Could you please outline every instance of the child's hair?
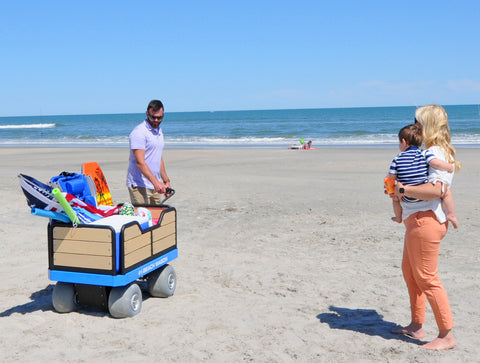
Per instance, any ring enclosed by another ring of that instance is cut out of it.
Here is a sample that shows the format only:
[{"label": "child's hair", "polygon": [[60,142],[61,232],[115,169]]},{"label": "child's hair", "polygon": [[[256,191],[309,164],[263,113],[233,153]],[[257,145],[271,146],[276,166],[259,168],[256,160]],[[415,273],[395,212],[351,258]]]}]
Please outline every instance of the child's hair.
[{"label": "child's hair", "polygon": [[415,115],[415,120],[423,126],[424,144],[427,149],[433,146],[437,146],[443,149],[447,161],[451,163],[455,163],[455,170],[460,171],[461,163],[455,160],[455,149],[451,144],[450,128],[448,122],[448,116],[444,108],[438,105],[427,105],[417,109]]},{"label": "child's hair", "polygon": [[421,126],[420,126],[416,124],[411,124],[404,127],[399,131],[398,136],[400,142],[404,139],[406,143],[410,146],[415,146],[419,147],[422,145],[423,141],[423,135]]}]

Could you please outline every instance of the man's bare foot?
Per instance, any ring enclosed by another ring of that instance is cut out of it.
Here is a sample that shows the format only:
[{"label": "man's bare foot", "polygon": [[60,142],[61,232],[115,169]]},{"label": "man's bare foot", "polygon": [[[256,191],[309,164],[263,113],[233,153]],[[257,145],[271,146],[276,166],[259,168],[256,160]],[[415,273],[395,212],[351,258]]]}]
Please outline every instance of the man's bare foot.
[{"label": "man's bare foot", "polygon": [[406,335],[415,339],[421,339],[425,336],[424,335],[423,329],[421,324],[411,323],[410,325],[393,330],[392,329],[392,333],[397,334],[401,334]]},{"label": "man's bare foot", "polygon": [[392,217],[392,219],[391,217],[392,221],[399,223],[402,223],[402,218],[400,217]]},{"label": "man's bare foot", "polygon": [[459,225],[459,223],[456,217],[456,215],[447,215],[447,220],[451,222],[454,228],[457,229]]},{"label": "man's bare foot", "polygon": [[434,350],[445,350],[454,348],[456,345],[456,343],[450,330],[441,332],[437,338],[430,342],[420,346],[421,347],[425,349]]}]

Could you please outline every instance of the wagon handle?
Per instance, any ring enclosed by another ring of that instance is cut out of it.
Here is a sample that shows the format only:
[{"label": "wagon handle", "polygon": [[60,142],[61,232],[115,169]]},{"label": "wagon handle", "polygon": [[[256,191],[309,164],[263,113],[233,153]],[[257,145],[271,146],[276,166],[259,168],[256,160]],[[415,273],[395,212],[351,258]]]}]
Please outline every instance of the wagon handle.
[{"label": "wagon handle", "polygon": [[171,188],[166,188],[166,190],[165,195],[169,195],[165,197],[161,203],[162,204],[163,204],[171,197],[175,194],[175,190]]}]

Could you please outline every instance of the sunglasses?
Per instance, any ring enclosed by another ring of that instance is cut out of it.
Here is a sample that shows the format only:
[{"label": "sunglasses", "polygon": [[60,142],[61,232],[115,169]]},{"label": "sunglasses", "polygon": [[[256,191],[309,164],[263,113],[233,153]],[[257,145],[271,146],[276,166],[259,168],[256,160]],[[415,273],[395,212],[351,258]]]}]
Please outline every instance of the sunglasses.
[{"label": "sunglasses", "polygon": [[164,116],[155,116],[151,115],[148,111],[148,117],[154,121],[162,121],[163,117]]}]

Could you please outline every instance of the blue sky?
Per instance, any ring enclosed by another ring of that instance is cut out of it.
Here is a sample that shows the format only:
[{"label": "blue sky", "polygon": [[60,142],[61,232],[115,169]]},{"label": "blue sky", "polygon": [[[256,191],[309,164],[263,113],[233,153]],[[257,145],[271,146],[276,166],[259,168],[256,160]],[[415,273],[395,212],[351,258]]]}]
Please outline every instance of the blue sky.
[{"label": "blue sky", "polygon": [[450,104],[480,104],[480,1],[316,1],[312,0],[238,1],[132,1],[16,1],[0,0],[0,116],[143,112],[149,99],[158,98],[164,102],[166,111],[190,111],[420,105],[429,103]]}]

